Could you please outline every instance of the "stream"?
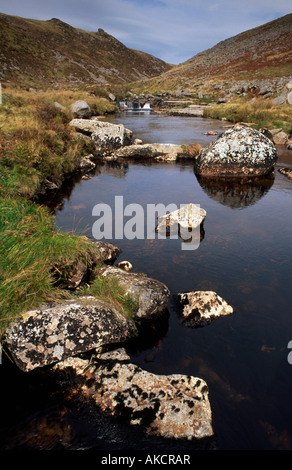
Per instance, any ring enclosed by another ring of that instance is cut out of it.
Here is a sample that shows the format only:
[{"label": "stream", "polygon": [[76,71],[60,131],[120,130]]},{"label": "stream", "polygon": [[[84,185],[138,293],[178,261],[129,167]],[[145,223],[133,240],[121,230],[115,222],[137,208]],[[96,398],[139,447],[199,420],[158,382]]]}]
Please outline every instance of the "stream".
[{"label": "stream", "polygon": [[[181,239],[110,239],[123,251],[117,261],[127,260],[131,262],[136,272],[141,272],[166,284],[171,293],[167,314],[158,321],[142,329],[139,337],[125,346],[134,363],[155,374],[185,374],[200,377],[207,382],[213,417],[214,441],[211,446],[220,450],[292,450],[292,364],[288,360],[288,344],[292,339],[292,210],[292,181],[277,171],[280,166],[292,167],[292,152],[279,148],[279,158],[274,173],[259,184],[208,184],[197,179],[191,161],[163,162],[137,161],[101,161],[88,180],[77,177],[63,188],[50,205],[55,206],[56,225],[62,231],[80,233],[92,238],[93,208],[97,203],[104,203],[114,207],[115,196],[123,196],[124,206],[136,202],[146,209],[147,204],[199,204],[207,213],[204,225],[204,235],[197,250],[185,250]],[[56,450],[62,449],[141,450],[177,449],[192,450],[196,444],[189,442],[173,442],[147,437],[140,431],[100,415],[95,410],[68,397],[47,375],[36,371],[26,374],[17,370],[3,354],[1,369],[2,377],[1,423],[1,449]],[[204,134],[210,131],[224,132],[228,123],[201,118],[164,116],[157,114],[122,113],[105,118],[110,122],[121,123],[133,131],[135,137],[147,142],[186,144],[199,143],[204,147],[217,137]],[[209,325],[198,328],[190,328],[182,324],[173,294],[193,290],[213,290],[235,308],[233,315],[216,319]]]}]

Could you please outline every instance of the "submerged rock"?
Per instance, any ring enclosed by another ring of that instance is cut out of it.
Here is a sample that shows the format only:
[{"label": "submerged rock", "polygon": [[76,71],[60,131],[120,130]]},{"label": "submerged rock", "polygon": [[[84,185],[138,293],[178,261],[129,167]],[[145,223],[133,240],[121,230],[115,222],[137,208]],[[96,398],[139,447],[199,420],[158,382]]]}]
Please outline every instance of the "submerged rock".
[{"label": "submerged rock", "polygon": [[166,309],[170,293],[168,288],[161,282],[148,277],[140,273],[127,272],[115,266],[106,266],[96,270],[96,275],[106,277],[111,276],[115,278],[125,291],[138,305],[138,309],[136,313],[137,319],[149,320],[161,315]]},{"label": "submerged rock", "polygon": [[91,362],[77,358],[71,358],[55,366],[54,371],[74,387],[74,373],[79,393],[95,403],[99,410],[109,415],[121,418],[129,424],[142,427],[148,435],[153,435],[168,438],[193,440],[213,436],[211,407],[209,401],[207,384],[204,380],[195,377],[176,374],[167,376],[150,373],[131,363],[129,357],[123,348],[91,357]]},{"label": "submerged rock", "polygon": [[83,297],[76,300],[57,303],[52,306],[44,306],[37,310],[28,312],[8,327],[5,334],[5,344],[18,367],[25,372],[61,361],[69,357],[106,345],[124,342],[135,335],[135,327],[133,322],[126,319],[124,315],[115,308],[104,302],[93,297]]},{"label": "submerged rock", "polygon": [[269,173],[273,168],[277,160],[277,152],[273,143],[261,133],[251,128],[238,125],[229,129],[222,134],[214,141],[201,151],[199,155],[195,160],[195,174],[202,176],[210,176],[214,177],[227,176],[234,176],[247,177],[264,175]]},{"label": "submerged rock", "polygon": [[233,313],[233,308],[215,292],[211,291],[196,291],[194,292],[182,293],[178,294],[179,301],[183,307],[182,312],[183,320],[187,326],[195,327],[210,323],[215,318],[225,315],[229,315]]}]

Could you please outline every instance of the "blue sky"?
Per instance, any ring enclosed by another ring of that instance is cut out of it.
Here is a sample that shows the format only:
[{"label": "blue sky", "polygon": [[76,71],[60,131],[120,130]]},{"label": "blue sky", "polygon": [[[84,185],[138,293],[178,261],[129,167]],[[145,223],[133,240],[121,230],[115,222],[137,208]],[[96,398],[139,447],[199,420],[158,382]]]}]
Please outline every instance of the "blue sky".
[{"label": "blue sky", "polygon": [[292,8],[291,0],[180,0],[7,0],[0,0],[0,12],[30,18],[46,20],[55,17],[75,27],[91,31],[96,31],[101,28],[118,39],[127,46],[135,49],[142,50],[173,64],[178,64],[225,39],[280,17],[291,12]]}]

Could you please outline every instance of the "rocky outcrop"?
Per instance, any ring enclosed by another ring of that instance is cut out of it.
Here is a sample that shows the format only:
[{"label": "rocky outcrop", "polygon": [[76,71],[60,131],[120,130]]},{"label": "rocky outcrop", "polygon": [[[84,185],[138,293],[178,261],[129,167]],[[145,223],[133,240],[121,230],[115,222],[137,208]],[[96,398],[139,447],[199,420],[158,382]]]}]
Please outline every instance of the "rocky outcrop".
[{"label": "rocky outcrop", "polygon": [[147,144],[130,145],[119,149],[113,153],[115,158],[133,158],[161,160],[172,161],[182,158],[195,158],[195,154],[199,152],[200,146],[196,146],[196,151],[193,151],[193,148],[188,147],[185,145],[180,145],[165,143],[164,144],[158,143],[149,143]]},{"label": "rocky outcrop", "polygon": [[193,292],[183,293],[178,294],[178,298],[181,306],[182,306],[182,316],[184,324],[191,327],[203,326],[210,323],[215,318],[225,315],[229,315],[233,313],[233,308],[215,292],[211,291],[197,291]]},{"label": "rocky outcrop", "polygon": [[277,152],[273,143],[261,133],[251,128],[244,126],[236,125],[223,133],[213,142],[203,149],[195,160],[195,174],[202,176],[223,177],[231,176],[248,177],[266,175],[272,170],[277,160]]},{"label": "rocky outcrop", "polygon": [[138,309],[135,315],[135,319],[150,320],[161,315],[166,309],[170,293],[168,288],[161,282],[145,276],[144,274],[131,272],[127,272],[114,266],[104,266],[96,270],[96,275],[106,277],[111,276],[115,278],[122,287],[126,294],[128,294],[138,305]]},{"label": "rocky outcrop", "polygon": [[[109,415],[121,418],[129,424],[135,426],[140,426],[147,434],[166,438],[196,440],[213,436],[212,419],[212,414],[208,396],[208,387],[204,380],[195,377],[182,375],[157,375],[143,370],[137,365],[130,363],[130,359],[124,349],[120,349],[94,356],[91,361],[72,358],[58,364],[55,368],[55,373],[60,375],[64,384],[64,379],[74,387],[77,383],[77,390],[84,397],[95,403],[99,410]],[[74,375],[76,380],[74,385]]]},{"label": "rocky outcrop", "polygon": [[25,372],[61,361],[67,358],[86,351],[106,345],[124,342],[133,336],[135,332],[134,322],[128,320],[115,308],[104,302],[93,297],[83,297],[78,299],[42,307],[37,310],[28,312],[8,327],[5,336],[5,346],[19,368]]}]

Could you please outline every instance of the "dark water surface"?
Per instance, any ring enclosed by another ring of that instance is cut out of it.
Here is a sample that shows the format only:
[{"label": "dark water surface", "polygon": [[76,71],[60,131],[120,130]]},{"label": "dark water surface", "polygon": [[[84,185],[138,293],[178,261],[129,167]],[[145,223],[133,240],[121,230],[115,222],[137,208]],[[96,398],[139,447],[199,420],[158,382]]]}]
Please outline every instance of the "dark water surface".
[{"label": "dark water surface", "polygon": [[[150,203],[200,204],[207,212],[204,237],[197,250],[182,250],[182,239],[172,240],[110,240],[123,250],[118,260],[130,260],[136,272],[142,272],[165,283],[172,292],[167,315],[127,348],[132,360],[146,370],[159,374],[187,374],[203,378],[208,383],[215,435],[215,449],[292,449],[292,366],[288,361],[288,344],[292,337],[292,182],[275,169],[275,173],[258,184],[212,184],[196,179],[191,162],[160,163],[126,162],[102,162],[88,181],[78,180],[73,188],[68,188],[56,213],[56,223],[62,231],[76,230],[90,236],[93,223],[92,208],[101,201],[114,208],[114,195],[123,195],[125,205],[138,202],[145,208]],[[147,438],[138,432],[111,421],[106,421],[92,410],[78,408],[65,399],[54,383],[36,374],[11,374],[12,366],[4,359],[2,367],[4,378],[13,376],[4,392],[4,414],[2,444],[4,448],[68,449],[85,448],[110,449],[155,449],[166,448],[170,443]],[[203,135],[209,130],[224,131],[223,122],[193,118],[182,118],[153,115],[129,115],[125,114],[110,120],[123,123],[145,142],[199,143],[205,145],[216,137]],[[207,327],[192,329],[182,324],[173,297],[176,293],[191,290],[214,290],[234,307],[234,315],[215,320]],[[292,152],[279,151],[279,166],[292,167]],[[171,443],[171,448],[192,449],[192,443]]]}]

